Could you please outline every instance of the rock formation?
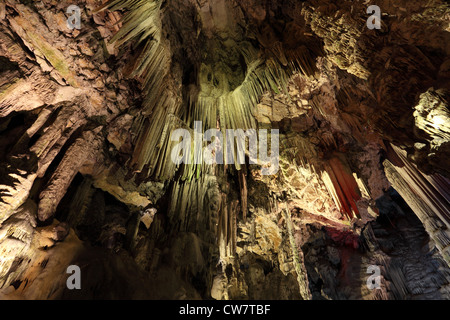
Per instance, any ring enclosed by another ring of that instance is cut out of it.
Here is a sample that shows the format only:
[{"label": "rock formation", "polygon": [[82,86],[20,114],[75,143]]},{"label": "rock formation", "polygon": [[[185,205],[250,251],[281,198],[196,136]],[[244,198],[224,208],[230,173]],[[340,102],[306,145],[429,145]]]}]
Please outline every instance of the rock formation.
[{"label": "rock formation", "polygon": [[[0,299],[450,299],[450,7],[447,1],[380,0],[377,4],[382,10],[380,30],[367,28],[367,1],[143,0],[72,0],[52,1],[0,0]],[[191,148],[186,163],[175,163],[171,156],[178,143],[171,138],[177,129],[185,129],[192,137],[209,129],[271,132],[258,138],[259,154],[247,150],[243,155],[225,143],[220,150],[226,162],[208,163],[200,148]],[[66,286],[69,265],[80,266],[82,289],[72,290]],[[380,270],[377,289],[367,285],[371,270]],[[262,174],[275,155],[278,165],[276,173]],[[79,29],[67,23],[76,18],[69,6],[79,7]],[[261,149],[274,147],[278,141],[280,153],[262,156]]]}]

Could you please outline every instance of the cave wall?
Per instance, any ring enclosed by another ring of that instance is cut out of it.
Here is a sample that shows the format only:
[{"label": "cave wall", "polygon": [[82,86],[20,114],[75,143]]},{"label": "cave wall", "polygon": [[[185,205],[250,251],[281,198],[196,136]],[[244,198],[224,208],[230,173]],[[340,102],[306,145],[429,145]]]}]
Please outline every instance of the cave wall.
[{"label": "cave wall", "polygon": [[[378,1],[383,13],[381,30],[367,29],[366,4],[362,1],[184,1],[37,1],[6,0],[0,3],[0,294],[2,298],[51,299],[91,298],[248,299],[449,299],[450,194],[449,147],[450,30],[448,23],[450,8],[445,1]],[[272,128],[280,130],[279,171],[273,175],[261,175],[261,165],[176,165],[170,160],[171,134],[176,128],[194,129],[194,121],[202,121],[204,128],[233,129]],[[65,288],[66,266],[73,264],[81,266],[83,290],[75,291]],[[382,288],[368,291],[365,281],[370,264],[382,269]],[[81,29],[67,29],[67,6],[75,4],[81,8]]]}]

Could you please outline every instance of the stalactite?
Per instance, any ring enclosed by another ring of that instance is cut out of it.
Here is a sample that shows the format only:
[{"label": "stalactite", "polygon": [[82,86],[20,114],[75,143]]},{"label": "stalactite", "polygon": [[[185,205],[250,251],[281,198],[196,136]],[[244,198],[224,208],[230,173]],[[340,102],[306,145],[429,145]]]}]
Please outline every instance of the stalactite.
[{"label": "stalactite", "polygon": [[[448,179],[448,95],[444,89],[448,81],[448,5],[442,0],[406,2],[383,6],[382,31],[365,28],[367,17],[363,1],[244,1],[129,0],[82,1],[81,30],[66,28],[68,1],[0,1],[0,298],[68,298],[80,293],[85,298],[117,298],[129,293],[131,298],[208,299],[242,299],[449,298],[449,272],[440,256],[449,261],[450,183]],[[203,121],[202,129],[280,129],[279,171],[273,176],[262,176],[257,166],[238,163],[236,157],[224,165],[206,165],[199,154],[189,153],[190,164],[175,165],[170,157],[176,143],[170,139],[174,130],[184,128],[192,134],[195,121]],[[89,256],[83,261],[83,290],[65,290],[66,268],[82,252]],[[366,267],[372,264],[382,267],[382,289],[368,292]],[[386,150],[388,159],[384,163],[385,174],[423,223],[418,222],[390,186],[379,163]],[[395,142],[410,154],[382,144],[383,139]],[[138,219],[141,212],[146,212],[145,230]],[[422,224],[431,236],[426,238]],[[202,164],[191,161],[198,157]]]},{"label": "stalactite", "polygon": [[37,176],[30,167],[30,162],[28,157],[12,157],[11,161],[14,165],[1,166],[0,169],[2,180],[0,187],[2,194],[1,193],[2,198],[0,202],[0,223],[1,223],[10,217],[14,212],[18,208],[27,200],[30,191]]},{"label": "stalactite", "polygon": [[244,170],[242,170],[238,172],[239,182],[240,187],[241,203],[242,218],[244,222],[246,222],[247,212],[247,198],[248,194],[247,185],[247,179]]},{"label": "stalactite", "polygon": [[[135,44],[146,41],[146,44],[130,67],[132,71],[130,76],[144,77],[144,90],[145,98],[144,105],[147,109],[159,104],[163,106],[151,114],[150,122],[144,131],[138,132],[139,136],[131,164],[138,171],[151,164],[149,175],[163,180],[172,177],[176,170],[170,164],[168,143],[156,143],[154,136],[166,137],[170,132],[173,118],[182,118],[191,129],[194,121],[202,121],[204,129],[216,127],[217,115],[219,115],[220,128],[223,132],[227,129],[241,129],[245,130],[257,127],[253,113],[253,109],[264,91],[271,90],[277,92],[281,89],[284,93],[288,94],[287,90],[288,74],[294,70],[287,71],[280,67],[280,62],[269,57],[264,60],[260,58],[256,49],[248,42],[243,42],[236,48],[244,58],[247,68],[243,82],[231,92],[220,88],[223,92],[215,98],[201,92],[190,94],[191,98],[188,103],[188,113],[183,116],[184,112],[181,108],[181,104],[171,96],[167,96],[167,90],[162,90],[162,81],[167,72],[169,60],[163,57],[166,46],[161,37],[161,24],[159,11],[160,1],[151,2],[122,0],[111,0],[98,10],[110,9],[115,10],[124,8],[128,10],[124,18],[124,24],[119,32],[113,37],[112,42],[116,41],[118,46],[133,40]],[[202,167],[194,164],[186,164],[183,179],[189,179],[200,174]],[[236,169],[240,171],[240,164],[235,160]],[[142,12],[150,12],[144,19]]]},{"label": "stalactite", "polygon": [[[149,118],[150,122],[142,132],[139,125],[138,130],[137,147],[133,155],[131,165],[138,171],[142,171],[146,167],[150,166],[148,175],[164,180],[172,178],[176,170],[170,159],[170,151],[172,146],[169,142],[170,134],[173,127],[179,127],[179,121],[174,121],[180,111],[181,104],[167,91],[168,72],[170,68],[170,57],[167,53],[167,45],[161,35],[161,22],[160,11],[161,1],[150,1],[110,0],[96,11],[100,12],[108,7],[111,11],[122,9],[128,10],[123,19],[123,26],[110,41],[118,46],[131,41],[137,46],[145,43],[129,66],[130,76],[142,79],[143,90],[145,97],[143,104],[144,108],[143,115]],[[160,142],[154,137],[161,137]]]},{"label": "stalactite", "polygon": [[290,214],[287,203],[286,204],[286,209],[282,210],[283,214],[287,227],[287,231],[292,252],[294,260],[294,264],[295,270],[297,274],[297,279],[301,295],[304,300],[311,300],[311,294],[309,288],[309,283],[306,274],[306,269],[304,265],[303,256],[301,259],[299,252],[300,249],[297,247],[294,236],[294,230],[291,219]]},{"label": "stalactite", "polygon": [[83,220],[85,216],[95,191],[95,190],[92,186],[92,179],[86,176],[78,187],[68,210],[67,217],[67,222],[71,227],[76,228]]},{"label": "stalactite", "polygon": [[236,251],[236,240],[237,222],[238,204],[238,200],[234,200],[227,206],[228,210],[225,223],[227,226],[225,236],[226,250],[226,254],[225,258],[229,258],[234,259]]},{"label": "stalactite", "polygon": [[227,201],[226,194],[222,194],[221,207],[219,215],[219,223],[218,234],[219,250],[220,258],[223,259],[227,257],[227,237],[226,239],[228,224],[228,206]]},{"label": "stalactite", "polygon": [[431,87],[428,91],[420,95],[419,103],[415,106],[415,110],[413,114],[415,121],[415,134],[421,138],[421,142],[415,143],[414,148],[414,153],[412,156],[415,162],[419,165],[419,169],[429,171],[431,167],[441,174],[448,176],[450,163],[449,159],[445,154],[449,151],[450,129],[450,113],[449,109],[450,101],[450,92],[446,89],[441,89],[435,90]]},{"label": "stalactite", "polygon": [[448,180],[438,175],[426,175],[419,171],[415,165],[409,162],[405,155],[405,152],[395,146],[388,145],[389,153],[389,160],[384,161],[385,170],[387,177],[394,187],[413,210],[418,217],[422,222],[431,238],[435,241],[437,247],[441,252],[446,261],[450,266],[450,198],[448,198],[448,192],[441,192],[441,190],[450,190],[450,184]]}]

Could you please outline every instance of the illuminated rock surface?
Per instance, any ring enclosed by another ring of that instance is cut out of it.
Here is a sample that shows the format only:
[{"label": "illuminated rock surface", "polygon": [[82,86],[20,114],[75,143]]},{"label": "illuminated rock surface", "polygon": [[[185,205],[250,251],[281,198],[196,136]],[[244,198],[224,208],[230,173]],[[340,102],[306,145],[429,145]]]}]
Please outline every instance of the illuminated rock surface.
[{"label": "illuminated rock surface", "polygon": [[[368,30],[365,1],[155,0],[130,0],[29,1],[7,0],[0,2],[0,299],[342,299],[450,299],[450,7],[447,1],[378,1],[383,13],[381,30]],[[249,164],[249,151],[246,164],[174,164],[170,156],[176,143],[169,138],[175,129],[184,128],[194,132],[194,121],[202,121],[203,129],[279,129],[279,171],[272,175],[261,175],[261,167],[268,163]],[[68,265],[80,266],[82,290],[69,290],[66,286]],[[67,7],[74,4],[81,8],[81,30],[67,28]],[[371,266],[380,269],[380,289],[369,289],[366,283]]]}]

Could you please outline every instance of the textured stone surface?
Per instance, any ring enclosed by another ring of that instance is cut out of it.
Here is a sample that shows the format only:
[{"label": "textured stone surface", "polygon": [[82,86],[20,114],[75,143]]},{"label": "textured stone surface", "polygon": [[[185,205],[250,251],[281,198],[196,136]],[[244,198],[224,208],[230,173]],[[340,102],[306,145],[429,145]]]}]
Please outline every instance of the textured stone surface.
[{"label": "textured stone surface", "polygon": [[[0,298],[30,299],[119,298],[184,299],[449,299],[449,165],[450,9],[446,1],[378,1],[383,13],[381,30],[367,29],[366,1],[265,1],[125,0],[29,1],[7,0],[0,3]],[[194,129],[194,121],[203,121],[203,129],[280,129],[279,172],[269,176],[261,175],[262,158],[258,164],[220,165],[175,165],[169,158],[175,143],[169,139],[174,128]],[[83,289],[78,292],[65,289],[66,269],[69,264],[81,265]],[[80,5],[82,30],[68,30],[66,8],[73,4]],[[367,268],[373,264],[381,268],[381,289],[369,290],[366,285]]]}]

